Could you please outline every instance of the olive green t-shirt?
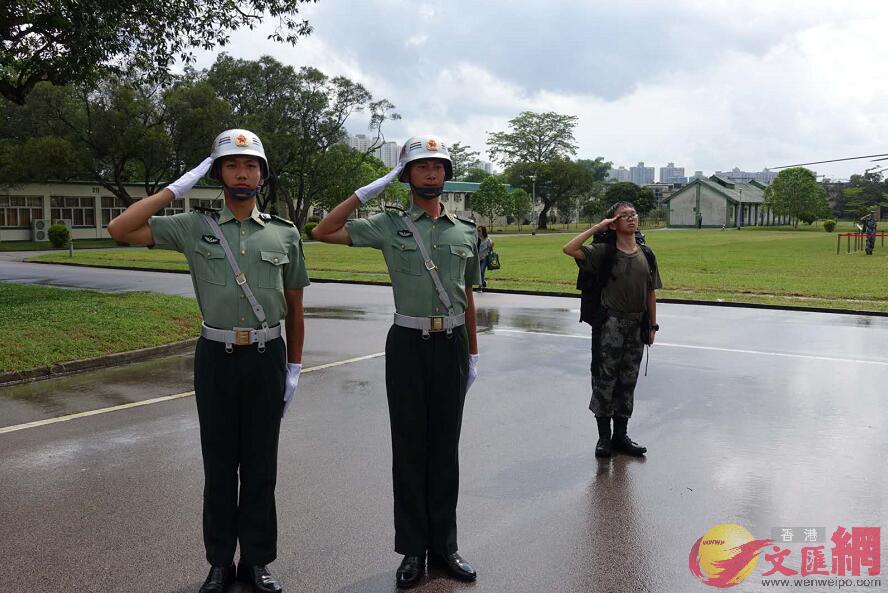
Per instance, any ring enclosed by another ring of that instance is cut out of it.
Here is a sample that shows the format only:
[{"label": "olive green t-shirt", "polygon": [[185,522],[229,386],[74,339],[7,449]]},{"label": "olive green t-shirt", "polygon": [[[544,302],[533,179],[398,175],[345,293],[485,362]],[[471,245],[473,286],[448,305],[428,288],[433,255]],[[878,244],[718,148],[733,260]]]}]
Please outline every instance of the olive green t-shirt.
[{"label": "olive green t-shirt", "polygon": [[[663,288],[657,266],[651,275],[646,257],[640,247],[632,254],[627,254],[616,248],[612,276],[602,291],[602,304],[609,309],[622,313],[640,313],[646,310],[647,296],[650,291]],[[583,261],[578,263],[587,273],[596,274],[606,246],[605,242],[582,246],[584,257]]]},{"label": "olive green t-shirt", "polygon": [[455,315],[463,313],[467,305],[465,287],[480,284],[480,269],[474,224],[451,215],[442,207],[440,216],[433,221],[420,207],[414,205],[405,213],[389,210],[367,218],[350,220],[345,226],[353,247],[373,247],[382,251],[392,283],[396,311],[404,316],[427,317],[446,315],[447,311],[440,300],[415,239],[401,217],[409,216],[413,219],[428,253],[437,266],[439,277],[452,302]]},{"label": "olive green t-shirt", "polygon": [[[288,313],[284,290],[303,288],[309,284],[300,235],[295,225],[291,222],[259,212],[255,207],[250,217],[241,222],[237,220],[226,206],[216,216],[225,237],[258,302],[263,306],[269,326],[277,325]],[[242,291],[235,281],[233,272],[222,247],[202,213],[190,212],[168,216],[154,216],[149,221],[155,248],[176,250],[184,254],[188,263],[198,303],[206,325],[220,329],[262,327]]]}]

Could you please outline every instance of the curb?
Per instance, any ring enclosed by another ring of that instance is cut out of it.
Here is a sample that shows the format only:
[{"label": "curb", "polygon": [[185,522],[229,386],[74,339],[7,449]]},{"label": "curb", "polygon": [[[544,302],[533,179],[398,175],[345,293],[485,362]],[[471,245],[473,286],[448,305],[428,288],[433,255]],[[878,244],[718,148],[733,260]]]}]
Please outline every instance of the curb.
[{"label": "curb", "polygon": [[[672,304],[774,310],[781,310],[799,312],[826,313],[861,316],[888,317],[888,312],[830,308],[826,307],[813,307],[751,303],[668,298],[658,298],[656,302]],[[31,263],[126,270],[184,274],[190,274],[188,270],[168,270],[149,268],[128,267],[35,261]],[[578,292],[547,292],[513,289],[485,289],[485,292],[505,294],[513,294],[533,296],[543,296],[573,298],[581,298]],[[333,283],[357,285],[390,286],[390,282],[328,279],[324,278],[310,278],[310,283]],[[2,385],[3,375],[0,375],[0,385]]]},{"label": "curb", "polygon": [[122,365],[179,353],[191,350],[197,342],[197,338],[190,339],[170,344],[72,361],[25,370],[0,373],[0,388],[21,383],[39,381],[96,369]]}]

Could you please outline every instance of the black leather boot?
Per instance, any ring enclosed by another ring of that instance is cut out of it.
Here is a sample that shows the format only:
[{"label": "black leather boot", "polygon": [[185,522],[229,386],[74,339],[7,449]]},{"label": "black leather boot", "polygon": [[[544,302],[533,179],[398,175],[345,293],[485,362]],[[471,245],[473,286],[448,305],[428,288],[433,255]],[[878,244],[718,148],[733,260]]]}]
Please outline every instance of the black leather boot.
[{"label": "black leather boot", "polygon": [[240,563],[238,565],[237,576],[239,581],[250,584],[256,593],[282,593],[282,587],[278,579],[263,565],[248,565]]},{"label": "black leather boot", "polygon": [[604,416],[600,417],[596,416],[596,420],[598,428],[599,438],[595,450],[595,457],[607,458],[612,456],[611,443],[611,417]]},{"label": "black leather boot", "polygon": [[204,583],[200,588],[199,593],[223,593],[234,583],[235,577],[235,568],[233,564],[229,566],[212,566]]},{"label": "black leather boot", "polygon": [[614,417],[614,434],[611,441],[613,450],[617,452],[621,452],[633,456],[642,456],[646,453],[647,449],[631,440],[627,434],[628,418]]},{"label": "black leather boot", "polygon": [[425,565],[426,561],[425,554],[420,555],[405,555],[399,567],[396,572],[396,584],[398,588],[408,588],[417,584],[425,571]]}]

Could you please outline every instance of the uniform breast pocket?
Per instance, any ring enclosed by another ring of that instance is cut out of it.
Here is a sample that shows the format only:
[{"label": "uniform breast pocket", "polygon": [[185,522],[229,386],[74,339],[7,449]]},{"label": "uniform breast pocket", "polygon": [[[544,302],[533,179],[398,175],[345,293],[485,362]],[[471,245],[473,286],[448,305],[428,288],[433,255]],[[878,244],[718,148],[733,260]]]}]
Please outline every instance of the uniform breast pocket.
[{"label": "uniform breast pocket", "polygon": [[283,265],[289,263],[288,253],[264,250],[260,252],[260,259],[259,286],[262,288],[283,290]]},{"label": "uniform breast pocket", "polygon": [[451,278],[454,280],[463,280],[465,276],[467,263],[472,255],[472,251],[468,246],[462,245],[450,245],[450,264]]},{"label": "uniform breast pocket", "polygon": [[195,248],[191,263],[192,267],[192,272],[197,279],[211,284],[223,286],[226,285],[228,276],[233,274],[230,270],[223,248],[219,245],[202,245]]},{"label": "uniform breast pocket", "polygon": [[422,271],[422,258],[416,244],[398,241],[392,243],[391,250],[391,265],[394,271],[411,275],[421,275]]}]

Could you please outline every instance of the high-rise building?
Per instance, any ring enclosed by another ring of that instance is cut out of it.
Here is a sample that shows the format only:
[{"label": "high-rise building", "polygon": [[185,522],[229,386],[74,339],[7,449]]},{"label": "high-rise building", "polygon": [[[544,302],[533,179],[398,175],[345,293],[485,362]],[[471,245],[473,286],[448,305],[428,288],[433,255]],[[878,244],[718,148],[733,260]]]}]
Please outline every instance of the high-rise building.
[{"label": "high-rise building", "polygon": [[765,185],[769,185],[778,174],[767,169],[757,172],[753,172],[740,170],[737,166],[730,171],[716,171],[715,175],[729,181],[742,182],[748,182],[754,180]]},{"label": "high-rise building", "polygon": [[608,172],[608,181],[623,182],[628,182],[630,179],[630,171],[623,166],[618,167],[620,168],[615,169],[611,168]]},{"label": "high-rise building", "polygon": [[644,185],[654,183],[655,172],[654,167],[645,167],[643,162],[639,162],[638,165],[629,168],[630,177],[629,181],[638,185]]},{"label": "high-rise building", "polygon": [[374,143],[374,139],[370,138],[364,134],[358,134],[353,137],[350,137],[348,143],[351,148],[363,152],[368,151]]},{"label": "high-rise building", "polygon": [[378,158],[389,168],[394,168],[397,164],[399,159],[401,146],[397,143],[393,141],[384,142],[384,143],[374,151],[374,155]]},{"label": "high-rise building", "polygon": [[659,181],[662,183],[676,183],[679,181],[673,181],[676,179],[684,179],[685,175],[684,171],[684,167],[676,167],[673,162],[669,162],[667,166],[659,168],[659,174],[660,176]]}]

